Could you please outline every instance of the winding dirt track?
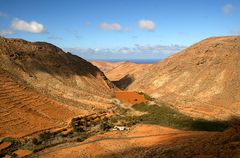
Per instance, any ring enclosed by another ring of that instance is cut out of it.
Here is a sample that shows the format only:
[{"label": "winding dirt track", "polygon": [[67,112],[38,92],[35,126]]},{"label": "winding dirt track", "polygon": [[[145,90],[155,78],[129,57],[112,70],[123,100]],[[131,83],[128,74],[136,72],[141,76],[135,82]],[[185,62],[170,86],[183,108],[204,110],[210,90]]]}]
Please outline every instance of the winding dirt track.
[{"label": "winding dirt track", "polygon": [[158,144],[164,144],[172,141],[172,139],[199,136],[207,133],[205,132],[196,132],[177,130],[164,127],[157,126],[151,125],[137,125],[132,130],[125,132],[111,132],[101,135],[94,136],[90,138],[83,142],[79,143],[64,144],[47,149],[36,154],[31,157],[105,157],[112,156],[116,153],[133,148],[142,147],[147,147],[152,146]]}]

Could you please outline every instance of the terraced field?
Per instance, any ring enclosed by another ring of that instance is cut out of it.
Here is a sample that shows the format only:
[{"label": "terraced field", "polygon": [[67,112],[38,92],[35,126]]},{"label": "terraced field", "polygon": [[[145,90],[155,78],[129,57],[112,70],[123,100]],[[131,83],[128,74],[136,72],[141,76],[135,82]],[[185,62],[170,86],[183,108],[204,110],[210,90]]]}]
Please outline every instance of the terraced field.
[{"label": "terraced field", "polygon": [[131,104],[135,104],[139,103],[146,102],[146,98],[145,100],[144,95],[138,94],[137,92],[131,91],[115,91],[115,94],[116,98],[117,98],[125,102],[127,102]]},{"label": "terraced field", "polygon": [[78,110],[59,103],[47,97],[43,96],[31,89],[19,84],[9,73],[4,71],[5,70],[0,69],[0,137],[7,136],[16,137],[20,137],[39,131],[46,129],[67,125],[68,121],[73,117],[78,115],[82,113]]}]

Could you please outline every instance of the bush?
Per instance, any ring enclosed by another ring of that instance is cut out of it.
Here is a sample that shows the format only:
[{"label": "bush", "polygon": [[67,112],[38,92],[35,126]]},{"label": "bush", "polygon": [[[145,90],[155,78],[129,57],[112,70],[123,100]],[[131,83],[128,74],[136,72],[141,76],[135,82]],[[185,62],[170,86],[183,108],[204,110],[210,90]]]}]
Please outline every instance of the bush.
[{"label": "bush", "polygon": [[150,101],[154,101],[155,99],[146,94],[142,92],[138,92],[138,94],[143,95],[145,99]]},{"label": "bush", "polygon": [[84,134],[80,136],[76,139],[77,142],[81,142],[88,138],[89,137],[85,134]]},{"label": "bush", "polygon": [[48,131],[46,132],[40,133],[39,135],[39,139],[43,141],[46,141],[53,137],[54,134]]},{"label": "bush", "polygon": [[10,137],[6,137],[4,138],[3,138],[1,142],[10,142],[12,143],[10,147],[9,147],[5,150],[0,150],[0,157],[4,157],[4,155],[12,155],[12,153],[18,149],[21,145],[21,142],[18,140]]},{"label": "bush", "polygon": [[41,144],[41,143],[38,139],[34,137],[32,140],[32,144],[37,145]]},{"label": "bush", "polygon": [[104,131],[106,131],[110,129],[111,129],[111,125],[107,122],[101,122],[100,125],[100,129]]},{"label": "bush", "polygon": [[144,103],[139,103],[141,104],[137,104],[133,105],[133,108],[139,111],[146,112],[148,113],[141,116],[139,116],[135,117],[139,120],[142,120],[143,123],[152,124],[156,124],[175,128],[192,130],[213,131],[222,131],[226,130],[229,126],[226,122],[219,122],[215,121],[201,120],[199,119],[195,120],[192,118],[183,114],[176,110],[171,108],[168,106],[163,104],[160,106],[156,105],[152,105],[150,106]]},{"label": "bush", "polygon": [[78,127],[74,126],[73,129],[74,132],[85,132],[85,131],[82,127]]}]

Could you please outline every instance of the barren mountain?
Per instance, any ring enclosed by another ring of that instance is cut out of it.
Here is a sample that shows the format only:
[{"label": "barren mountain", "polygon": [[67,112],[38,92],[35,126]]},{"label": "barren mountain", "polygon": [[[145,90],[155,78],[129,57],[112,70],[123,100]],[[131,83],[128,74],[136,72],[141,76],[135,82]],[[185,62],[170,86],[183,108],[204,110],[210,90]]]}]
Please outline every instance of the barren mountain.
[{"label": "barren mountain", "polygon": [[118,81],[124,77],[128,75],[131,75],[138,71],[146,70],[151,64],[137,64],[129,61],[123,62],[113,62],[95,61],[91,61],[92,64],[96,66],[105,73],[109,80],[114,81]]},{"label": "barren mountain", "polygon": [[[0,93],[1,120],[0,135],[12,135],[16,134],[19,136],[44,129],[65,124],[73,117],[81,113],[89,113],[111,107],[112,105],[110,104],[113,93],[113,85],[98,68],[81,58],[71,54],[72,53],[66,53],[59,48],[51,44],[42,42],[29,42],[19,39],[9,39],[0,37],[0,75],[1,79],[0,84]],[[22,129],[22,127],[26,127],[26,129]]]},{"label": "barren mountain", "polygon": [[200,117],[210,119],[226,119],[232,116],[240,115],[240,36],[231,36],[229,37],[214,37],[206,39],[160,62],[148,67],[146,70],[142,70],[134,73],[134,82],[127,88],[131,90],[143,91],[159,100],[170,104],[186,114],[196,117]]},{"label": "barren mountain", "polygon": [[73,117],[83,113],[80,109],[65,105],[53,100],[38,93],[29,87],[25,86],[16,78],[12,75],[5,71],[0,68],[0,137],[7,136],[15,137],[19,137],[23,136],[39,131],[51,128],[62,126],[66,126],[71,119]]},{"label": "barren mountain", "polygon": [[93,61],[89,61],[94,65],[97,66],[100,70],[106,74],[108,74],[106,73],[110,71],[121,64],[126,63],[124,62],[111,62],[105,61],[91,60]]}]

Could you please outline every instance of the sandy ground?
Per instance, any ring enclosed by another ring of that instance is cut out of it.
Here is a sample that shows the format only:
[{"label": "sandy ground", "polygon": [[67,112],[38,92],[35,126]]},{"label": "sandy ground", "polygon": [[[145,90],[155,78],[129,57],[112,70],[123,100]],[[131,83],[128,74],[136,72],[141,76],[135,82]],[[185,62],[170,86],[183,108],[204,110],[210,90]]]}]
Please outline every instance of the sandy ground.
[{"label": "sandy ground", "polygon": [[7,148],[13,144],[10,142],[4,142],[0,144],[0,151]]},{"label": "sandy ground", "polygon": [[32,153],[32,151],[19,149],[20,150],[15,151],[14,154],[16,154],[18,158],[22,157],[26,157],[24,156],[28,155]]},{"label": "sandy ground", "polygon": [[58,147],[54,147],[38,153],[36,156],[44,157],[48,158],[49,157],[61,157],[66,158],[71,157],[75,158],[76,157],[115,157],[113,156],[120,157],[119,153],[127,153],[130,149],[141,148],[146,148],[161,144],[167,144],[172,143],[173,140],[189,138],[203,136],[207,134],[207,132],[195,132],[178,130],[159,126],[153,125],[138,125],[134,127],[129,131],[121,132],[110,132],[102,135],[98,135],[90,138],[81,143],[69,144],[64,146]]}]

